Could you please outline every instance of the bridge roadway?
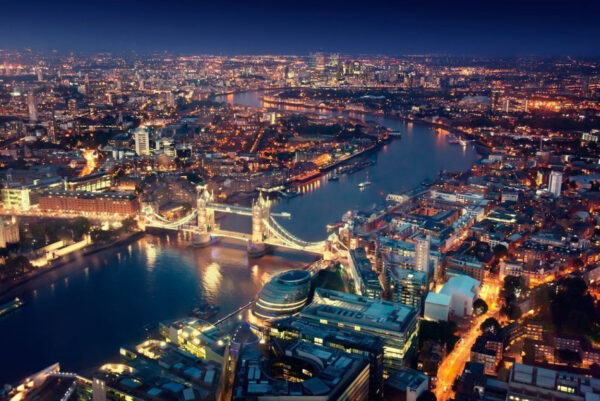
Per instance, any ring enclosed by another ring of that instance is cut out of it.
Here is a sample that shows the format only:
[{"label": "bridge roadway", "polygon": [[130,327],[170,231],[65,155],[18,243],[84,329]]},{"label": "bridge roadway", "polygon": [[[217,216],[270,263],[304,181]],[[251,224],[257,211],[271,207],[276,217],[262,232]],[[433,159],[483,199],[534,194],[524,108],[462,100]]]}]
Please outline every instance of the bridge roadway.
[{"label": "bridge roadway", "polygon": [[[207,205],[207,209],[210,209],[216,212],[234,214],[246,216],[252,216],[252,208],[242,206],[225,204],[211,203]],[[269,215],[276,217],[283,217],[287,218],[291,217],[290,213],[284,212],[279,213],[271,212],[270,211]]]}]

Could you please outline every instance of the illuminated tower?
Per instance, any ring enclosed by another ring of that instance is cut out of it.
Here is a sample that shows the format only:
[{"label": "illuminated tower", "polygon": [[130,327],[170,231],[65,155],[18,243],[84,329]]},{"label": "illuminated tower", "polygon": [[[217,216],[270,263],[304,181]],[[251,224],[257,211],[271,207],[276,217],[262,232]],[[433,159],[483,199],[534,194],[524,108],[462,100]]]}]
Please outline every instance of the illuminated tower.
[{"label": "illuminated tower", "polygon": [[35,96],[33,92],[30,92],[28,96],[28,105],[29,117],[30,121],[35,122],[38,120],[38,117],[36,100]]},{"label": "illuminated tower", "polygon": [[270,212],[271,202],[260,193],[259,197],[256,202],[253,203],[252,208],[252,234],[250,242],[248,244],[248,255],[251,257],[258,257],[264,255],[269,249],[268,245],[264,243],[269,238],[269,230],[267,225],[270,218]]},{"label": "illuminated tower", "polygon": [[417,238],[415,244],[415,270],[424,272],[429,275],[429,271],[430,247],[430,240],[429,236]]},{"label": "illuminated tower", "polygon": [[261,192],[256,202],[252,206],[252,242],[257,244],[262,243],[267,239],[268,235],[268,230],[265,222],[269,220],[270,216],[270,212],[271,202],[267,199],[263,197]]},{"label": "illuminated tower", "polygon": [[201,233],[205,233],[209,232],[214,228],[215,224],[214,210],[208,208],[208,205],[213,202],[214,198],[212,192],[211,194],[205,186],[198,186],[197,211],[197,222],[198,228]]},{"label": "illuminated tower", "polygon": [[150,149],[149,134],[147,130],[141,127],[140,127],[135,130],[134,134],[135,146],[135,151],[138,156],[150,156]]},{"label": "illuminated tower", "polygon": [[555,197],[559,197],[561,193],[562,183],[563,176],[561,172],[556,171],[552,171],[549,176],[548,191],[554,195]]}]

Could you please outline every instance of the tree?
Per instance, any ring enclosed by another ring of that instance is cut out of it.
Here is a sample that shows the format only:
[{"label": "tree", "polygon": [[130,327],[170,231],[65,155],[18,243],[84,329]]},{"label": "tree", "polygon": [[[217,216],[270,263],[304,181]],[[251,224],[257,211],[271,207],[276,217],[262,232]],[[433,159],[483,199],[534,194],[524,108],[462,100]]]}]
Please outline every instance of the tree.
[{"label": "tree", "polygon": [[508,250],[505,245],[499,244],[493,248],[493,250],[494,256],[498,259],[499,259],[507,255],[508,251]]},{"label": "tree", "polygon": [[89,233],[91,228],[91,223],[87,218],[83,217],[77,217],[72,221],[72,225],[73,235],[74,239],[80,239],[84,235]]},{"label": "tree", "polygon": [[499,322],[495,318],[491,317],[489,317],[481,324],[480,329],[483,333],[489,332],[493,334],[494,334],[498,333],[501,327]]},{"label": "tree", "polygon": [[525,287],[525,285],[522,277],[512,276],[510,275],[505,277],[503,287],[501,293],[506,303],[512,302],[514,300],[519,297],[522,291]]},{"label": "tree", "polygon": [[489,309],[487,304],[483,299],[479,298],[473,302],[473,309],[476,315],[481,315],[487,313],[488,309]]},{"label": "tree", "polygon": [[130,217],[128,217],[121,221],[122,227],[124,231],[129,232],[133,231],[138,227],[137,223],[134,218]]},{"label": "tree", "polygon": [[437,399],[434,393],[428,390],[425,390],[417,399],[417,401],[437,401]]},{"label": "tree", "polygon": [[581,356],[577,352],[567,349],[560,349],[556,351],[556,355],[561,362],[566,363],[570,366],[581,363]]},{"label": "tree", "polygon": [[456,323],[452,321],[445,322],[441,321],[439,322],[423,320],[420,325],[418,339],[419,337],[419,347],[420,349],[425,341],[430,340],[441,343],[446,345],[448,353],[451,351],[458,340],[458,338],[455,334],[457,329]]}]

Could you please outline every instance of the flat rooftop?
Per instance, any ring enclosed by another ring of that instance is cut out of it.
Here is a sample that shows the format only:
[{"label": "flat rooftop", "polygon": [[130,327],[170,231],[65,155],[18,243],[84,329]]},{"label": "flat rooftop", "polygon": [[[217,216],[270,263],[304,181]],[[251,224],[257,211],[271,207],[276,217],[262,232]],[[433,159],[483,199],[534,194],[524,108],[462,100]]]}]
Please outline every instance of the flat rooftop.
[{"label": "flat rooftop", "polygon": [[399,332],[405,332],[416,318],[417,312],[415,308],[401,304],[342,292],[318,288],[315,292],[313,303],[300,312],[302,316],[324,319],[330,319],[356,325]]}]

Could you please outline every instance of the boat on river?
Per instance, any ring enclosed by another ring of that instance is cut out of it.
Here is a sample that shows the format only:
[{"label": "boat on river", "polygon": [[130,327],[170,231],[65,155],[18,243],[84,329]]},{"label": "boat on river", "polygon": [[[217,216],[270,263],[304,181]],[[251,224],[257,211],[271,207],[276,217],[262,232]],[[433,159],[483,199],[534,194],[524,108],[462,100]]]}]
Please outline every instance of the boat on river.
[{"label": "boat on river", "polygon": [[24,303],[20,298],[16,297],[13,300],[0,306],[0,316],[2,316],[10,313],[15,311],[24,305]]},{"label": "boat on river", "polygon": [[190,314],[192,316],[204,320],[210,319],[210,318],[215,316],[220,310],[219,306],[211,304],[207,302],[202,302],[198,307],[194,308]]}]

